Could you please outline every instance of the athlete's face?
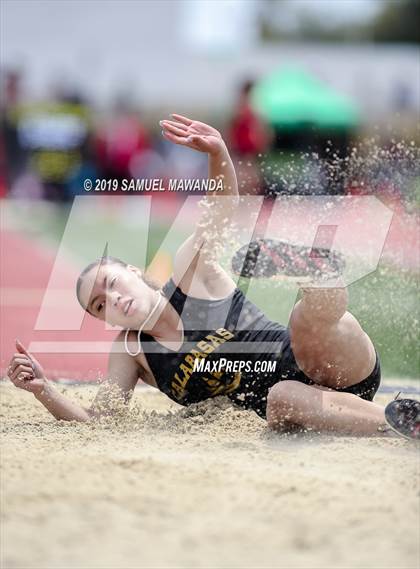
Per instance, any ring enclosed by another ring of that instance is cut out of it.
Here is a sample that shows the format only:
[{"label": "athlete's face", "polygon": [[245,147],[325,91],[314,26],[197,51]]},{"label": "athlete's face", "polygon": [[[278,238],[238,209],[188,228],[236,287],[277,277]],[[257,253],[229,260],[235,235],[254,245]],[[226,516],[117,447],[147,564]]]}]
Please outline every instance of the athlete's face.
[{"label": "athlete's face", "polygon": [[152,289],[143,281],[140,269],[131,265],[123,266],[119,264],[111,263],[92,268],[84,277],[80,290],[80,299],[84,306],[88,308],[92,315],[114,326],[120,326],[124,328],[136,328],[146,319],[156,301],[156,291]]}]

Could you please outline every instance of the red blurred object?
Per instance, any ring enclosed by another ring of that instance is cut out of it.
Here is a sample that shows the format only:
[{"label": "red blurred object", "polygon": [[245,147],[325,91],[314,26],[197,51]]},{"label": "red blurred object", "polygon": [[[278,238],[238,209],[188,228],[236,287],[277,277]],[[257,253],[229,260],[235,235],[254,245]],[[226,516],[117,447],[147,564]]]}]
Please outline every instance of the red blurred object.
[{"label": "red blurred object", "polygon": [[241,89],[237,108],[230,125],[230,138],[232,150],[238,155],[243,156],[255,156],[265,151],[269,142],[269,136],[267,127],[254,111],[251,105],[250,99],[250,95],[253,85],[253,81],[248,81],[243,84]]},{"label": "red blurred object", "polygon": [[130,162],[133,156],[142,152],[150,147],[147,132],[134,115],[119,115],[101,127],[97,135],[95,147],[99,167],[106,177],[111,178],[131,178],[130,171]]},{"label": "red blurred object", "polygon": [[230,137],[232,145],[232,149],[241,156],[254,155],[264,152],[267,145],[267,137],[265,129],[263,125],[252,109],[249,104],[244,104],[239,109],[232,122],[231,126]]}]

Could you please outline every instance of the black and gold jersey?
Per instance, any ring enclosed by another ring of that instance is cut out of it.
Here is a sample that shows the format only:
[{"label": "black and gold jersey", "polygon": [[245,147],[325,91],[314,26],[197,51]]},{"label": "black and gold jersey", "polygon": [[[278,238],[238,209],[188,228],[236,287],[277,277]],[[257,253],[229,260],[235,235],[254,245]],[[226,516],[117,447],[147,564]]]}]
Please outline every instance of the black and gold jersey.
[{"label": "black and gold jersey", "polygon": [[260,416],[265,417],[266,401],[269,388],[280,379],[280,365],[283,342],[288,340],[288,331],[286,327],[272,321],[237,288],[231,295],[223,299],[210,301],[187,296],[170,279],[161,290],[181,317],[184,330],[183,344],[179,351],[173,351],[163,346],[151,336],[143,332],[140,337],[143,352],[156,379],[159,389],[175,401],[183,405],[187,405],[218,395],[226,395],[235,402],[245,407],[254,409]]}]

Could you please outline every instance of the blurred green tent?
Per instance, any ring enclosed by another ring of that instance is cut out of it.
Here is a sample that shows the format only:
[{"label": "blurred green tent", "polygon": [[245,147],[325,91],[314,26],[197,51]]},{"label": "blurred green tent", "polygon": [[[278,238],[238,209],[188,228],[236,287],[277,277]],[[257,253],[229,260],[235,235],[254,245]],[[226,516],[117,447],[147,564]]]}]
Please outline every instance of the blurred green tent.
[{"label": "blurred green tent", "polygon": [[324,129],[349,129],[359,124],[359,115],[356,105],[346,97],[339,94],[313,76],[299,69],[293,68],[283,68],[264,78],[255,85],[252,95],[253,105],[265,120],[274,126],[283,127],[294,129],[311,125]]}]

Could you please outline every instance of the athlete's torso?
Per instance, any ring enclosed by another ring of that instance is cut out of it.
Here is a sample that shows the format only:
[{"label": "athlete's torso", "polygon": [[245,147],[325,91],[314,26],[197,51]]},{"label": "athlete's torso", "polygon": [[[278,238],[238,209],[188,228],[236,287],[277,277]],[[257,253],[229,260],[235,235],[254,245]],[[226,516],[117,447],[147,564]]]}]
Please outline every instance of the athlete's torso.
[{"label": "athlete's torso", "polygon": [[[269,387],[279,380],[279,365],[268,371],[255,371],[255,362],[269,361],[279,363],[282,350],[282,342],[288,337],[287,329],[279,324],[270,320],[237,289],[227,298],[212,301],[194,298],[186,295],[169,279],[162,291],[181,318],[184,330],[183,344],[179,351],[170,350],[145,333],[141,333],[142,352],[160,390],[180,404],[187,405],[218,395],[227,395],[234,401],[246,407],[252,408],[263,417],[265,415],[266,397]],[[222,369],[215,371],[222,357],[227,362]],[[195,360],[200,361],[201,371],[194,371]],[[238,371],[241,361],[248,362],[247,367]]]}]

